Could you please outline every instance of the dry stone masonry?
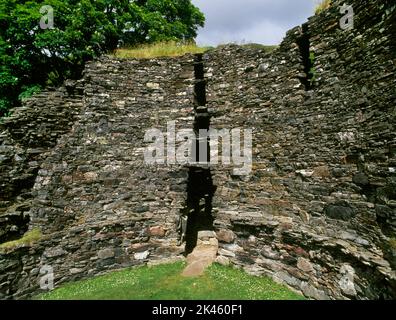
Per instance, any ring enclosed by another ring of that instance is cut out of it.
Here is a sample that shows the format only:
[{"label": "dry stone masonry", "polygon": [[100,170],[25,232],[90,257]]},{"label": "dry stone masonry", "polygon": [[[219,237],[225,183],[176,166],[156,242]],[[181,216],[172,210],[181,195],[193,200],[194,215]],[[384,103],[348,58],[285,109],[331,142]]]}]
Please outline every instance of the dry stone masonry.
[{"label": "dry stone masonry", "polygon": [[0,135],[0,244],[20,237],[28,229],[29,215],[24,214],[30,210],[30,200],[32,196],[32,190],[40,165],[48,152],[57,144],[57,139],[69,131],[82,107],[83,82],[67,81],[64,87],[51,91],[46,91],[36,95],[15,112],[13,116],[2,120],[2,129]]},{"label": "dry stone masonry", "polygon": [[[355,14],[353,30],[342,30],[339,26],[341,1],[334,1],[330,9],[309,19],[307,23],[289,31],[279,48],[269,53],[257,48],[233,45],[223,46],[202,55],[144,60],[125,60],[105,56],[88,64],[83,79],[77,82],[67,82],[63,88],[36,95],[0,126],[0,243],[20,238],[26,230],[40,229],[43,235],[40,241],[0,252],[0,299],[26,298],[39,293],[40,270],[44,265],[53,267],[56,287],[66,282],[89,277],[116,269],[176,259],[193,251],[200,234],[216,234],[217,262],[239,266],[255,275],[267,275],[313,299],[396,299],[396,146],[395,5],[393,1],[350,1]],[[253,169],[249,176],[235,176],[232,165],[147,165],[143,155],[149,143],[144,138],[146,130],[156,128],[166,133],[169,121],[175,121],[176,129],[237,128],[253,129]],[[188,216],[184,238],[180,221]]]}]

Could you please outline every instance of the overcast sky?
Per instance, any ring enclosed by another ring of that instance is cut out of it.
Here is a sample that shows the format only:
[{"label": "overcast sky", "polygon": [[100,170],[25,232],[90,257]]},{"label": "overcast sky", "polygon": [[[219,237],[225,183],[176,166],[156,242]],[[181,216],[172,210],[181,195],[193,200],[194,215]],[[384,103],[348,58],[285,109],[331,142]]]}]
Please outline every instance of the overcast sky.
[{"label": "overcast sky", "polygon": [[206,15],[206,23],[204,28],[199,30],[197,41],[199,45],[215,45],[233,42],[244,43],[279,44],[285,35],[286,31],[305,22],[309,16],[313,15],[315,4],[319,0],[191,0]]}]

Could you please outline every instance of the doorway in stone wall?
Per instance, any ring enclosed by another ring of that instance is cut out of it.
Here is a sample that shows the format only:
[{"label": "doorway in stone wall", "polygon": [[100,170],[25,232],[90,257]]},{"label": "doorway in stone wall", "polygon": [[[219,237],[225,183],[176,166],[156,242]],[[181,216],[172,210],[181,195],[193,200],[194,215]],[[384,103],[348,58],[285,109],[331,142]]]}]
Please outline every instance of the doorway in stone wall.
[{"label": "doorway in stone wall", "polygon": [[211,231],[214,229],[213,225],[214,219],[212,213],[212,202],[215,190],[210,169],[199,167],[189,167],[189,176],[187,190],[187,196],[186,211],[187,215],[186,240],[185,254],[187,255],[193,251],[197,244],[198,234],[199,231]]}]

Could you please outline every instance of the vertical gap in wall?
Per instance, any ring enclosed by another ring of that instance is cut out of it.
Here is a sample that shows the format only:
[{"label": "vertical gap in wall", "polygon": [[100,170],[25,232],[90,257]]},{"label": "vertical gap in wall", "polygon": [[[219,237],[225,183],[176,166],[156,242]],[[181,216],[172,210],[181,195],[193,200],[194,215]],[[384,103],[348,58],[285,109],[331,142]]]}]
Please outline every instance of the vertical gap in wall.
[{"label": "vertical gap in wall", "polygon": [[189,167],[189,177],[187,191],[188,195],[187,200],[188,216],[186,234],[186,242],[185,253],[187,254],[191,253],[197,244],[198,235],[198,231],[213,230],[213,224],[214,220],[212,214],[212,201],[215,190],[210,169],[197,167]]},{"label": "vertical gap in wall", "polygon": [[195,95],[195,108],[199,106],[206,106],[206,83],[204,75],[203,54],[196,54],[194,64],[195,87],[194,93]]},{"label": "vertical gap in wall", "polygon": [[195,100],[194,103],[194,109],[195,115],[193,127],[196,138],[194,150],[194,157],[196,164],[189,167],[189,173],[187,189],[187,201],[186,205],[187,223],[185,233],[186,246],[185,249],[185,254],[191,253],[197,244],[198,236],[199,231],[213,230],[212,201],[215,190],[213,183],[212,174],[208,164],[210,157],[210,142],[208,136],[200,135],[200,130],[208,131],[210,127],[210,116],[206,104],[206,83],[204,73],[203,54],[195,54],[194,69],[195,78],[194,93]]},{"label": "vertical gap in wall", "polygon": [[307,91],[312,89],[313,71],[312,73],[313,63],[311,59],[310,44],[309,28],[307,23],[302,25],[302,34],[300,38],[298,39],[297,43],[299,47],[302,60],[304,67],[304,72],[306,76],[300,78],[301,83],[305,86],[305,88]]}]

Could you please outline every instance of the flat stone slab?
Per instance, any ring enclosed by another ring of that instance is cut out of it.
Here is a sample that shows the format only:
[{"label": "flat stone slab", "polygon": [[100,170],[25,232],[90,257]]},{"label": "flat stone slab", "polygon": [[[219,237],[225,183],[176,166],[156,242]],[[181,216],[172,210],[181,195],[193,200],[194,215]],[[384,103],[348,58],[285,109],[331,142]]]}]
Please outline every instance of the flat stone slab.
[{"label": "flat stone slab", "polygon": [[207,267],[208,267],[216,260],[218,248],[218,241],[211,241],[205,242],[198,241],[197,245],[194,249],[192,253],[187,256],[187,264],[186,268],[182,271],[182,276],[189,277],[195,277],[203,275]]}]

